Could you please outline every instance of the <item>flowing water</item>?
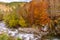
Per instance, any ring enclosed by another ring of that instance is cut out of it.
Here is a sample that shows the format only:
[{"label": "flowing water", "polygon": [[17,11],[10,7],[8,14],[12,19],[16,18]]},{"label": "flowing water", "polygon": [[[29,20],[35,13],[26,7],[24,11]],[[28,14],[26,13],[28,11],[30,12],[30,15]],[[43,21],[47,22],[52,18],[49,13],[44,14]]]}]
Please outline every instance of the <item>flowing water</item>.
[{"label": "flowing water", "polygon": [[[0,34],[3,32],[7,33],[8,35],[21,38],[23,40],[38,40],[38,37],[34,37],[36,36],[32,33],[23,33],[18,31],[18,29],[14,29],[14,30],[7,28],[4,22],[0,22]],[[60,39],[56,38],[52,38],[54,39],[46,39],[47,40],[60,40]],[[40,40],[40,39],[39,38],[39,40]],[[44,39],[44,40],[45,40],[45,39]]]},{"label": "flowing water", "polygon": [[13,30],[6,27],[5,23],[4,22],[0,22],[0,34],[3,32],[7,33],[8,35],[21,38],[23,40],[37,40],[39,38],[35,38],[33,32],[32,34],[19,32],[18,33],[18,29],[13,29]]}]

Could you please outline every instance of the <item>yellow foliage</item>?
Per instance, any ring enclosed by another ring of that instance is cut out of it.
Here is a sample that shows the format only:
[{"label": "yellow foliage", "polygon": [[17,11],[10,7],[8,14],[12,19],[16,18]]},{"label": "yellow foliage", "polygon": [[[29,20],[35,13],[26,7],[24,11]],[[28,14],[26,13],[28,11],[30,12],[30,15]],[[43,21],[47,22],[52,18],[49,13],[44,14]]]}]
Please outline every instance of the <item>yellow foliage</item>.
[{"label": "yellow foliage", "polygon": [[9,27],[13,27],[17,26],[18,22],[18,19],[15,13],[14,14],[12,13],[13,14],[8,14],[3,17],[3,19],[5,22]]},{"label": "yellow foliage", "polygon": [[22,27],[27,26],[27,25],[23,17],[21,15],[20,18],[19,23]]},{"label": "yellow foliage", "polygon": [[18,20],[9,20],[9,26],[12,27],[17,26],[18,22]]}]

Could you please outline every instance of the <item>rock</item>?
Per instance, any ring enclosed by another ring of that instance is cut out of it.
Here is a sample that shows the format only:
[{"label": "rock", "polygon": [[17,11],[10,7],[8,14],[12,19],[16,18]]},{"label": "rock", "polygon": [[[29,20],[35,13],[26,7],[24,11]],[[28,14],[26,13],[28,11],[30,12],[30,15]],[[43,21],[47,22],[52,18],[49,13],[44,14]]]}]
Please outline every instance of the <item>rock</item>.
[{"label": "rock", "polygon": [[[22,30],[22,32],[31,33],[40,33],[38,29],[30,28],[20,28],[18,29],[20,33]],[[32,32],[32,30],[33,30],[33,31]]]}]

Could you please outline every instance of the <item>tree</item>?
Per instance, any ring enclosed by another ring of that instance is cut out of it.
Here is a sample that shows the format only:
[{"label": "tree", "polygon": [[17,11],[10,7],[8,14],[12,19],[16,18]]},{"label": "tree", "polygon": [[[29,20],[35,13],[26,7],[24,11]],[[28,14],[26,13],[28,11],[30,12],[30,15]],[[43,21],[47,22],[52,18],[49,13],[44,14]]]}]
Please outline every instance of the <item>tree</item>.
[{"label": "tree", "polygon": [[28,14],[27,19],[31,26],[32,25],[34,24],[39,25],[45,25],[50,23],[50,19],[47,11],[48,7],[48,5],[46,1],[42,0],[34,0],[32,1],[31,1],[29,5],[30,7],[28,9]]}]

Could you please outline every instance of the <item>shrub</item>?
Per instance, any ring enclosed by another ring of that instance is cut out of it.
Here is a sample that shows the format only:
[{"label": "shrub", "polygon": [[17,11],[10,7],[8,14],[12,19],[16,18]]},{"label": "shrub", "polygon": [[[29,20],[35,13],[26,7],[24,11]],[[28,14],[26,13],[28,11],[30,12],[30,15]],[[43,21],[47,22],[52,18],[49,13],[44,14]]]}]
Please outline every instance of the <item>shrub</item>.
[{"label": "shrub", "polygon": [[17,38],[17,40],[22,40],[19,38]]},{"label": "shrub", "polygon": [[18,23],[18,18],[16,14],[14,13],[10,14],[8,14],[3,17],[4,20],[6,24],[10,27],[15,27]]},{"label": "shrub", "polygon": [[0,21],[4,19],[2,18],[3,16],[2,12],[1,14],[0,12]]},{"label": "shrub", "polygon": [[22,40],[19,38],[12,37],[8,35],[5,33],[1,34],[0,35],[0,40]]},{"label": "shrub", "polygon": [[26,27],[27,25],[23,17],[21,16],[20,15],[19,25],[23,26],[21,27]]},{"label": "shrub", "polygon": [[12,13],[10,14],[6,14],[3,18],[4,22],[8,25],[8,27],[12,28],[16,27],[16,29],[19,24],[21,27],[26,27],[27,25],[23,17],[21,16],[17,16],[17,14],[16,13]]},{"label": "shrub", "polygon": [[4,34],[1,34],[0,36],[0,40],[8,40],[8,35]]}]

